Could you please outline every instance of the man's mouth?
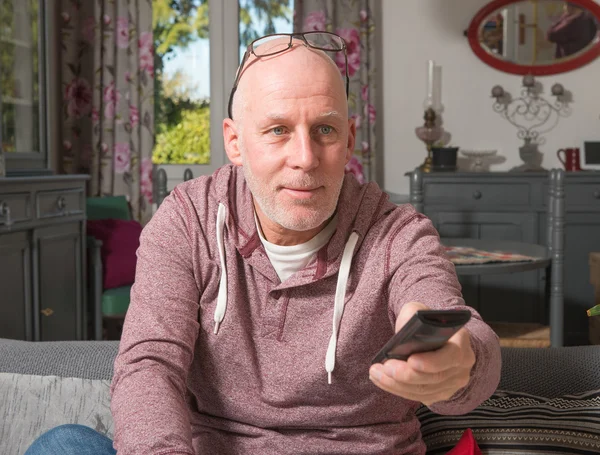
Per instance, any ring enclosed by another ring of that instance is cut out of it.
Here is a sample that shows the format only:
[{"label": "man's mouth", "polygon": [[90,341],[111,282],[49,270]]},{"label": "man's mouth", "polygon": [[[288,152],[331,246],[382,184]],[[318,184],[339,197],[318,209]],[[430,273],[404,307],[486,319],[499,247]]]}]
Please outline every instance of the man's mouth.
[{"label": "man's mouth", "polygon": [[312,197],[317,191],[321,187],[285,187],[285,186],[281,188],[283,192],[290,196],[294,198],[302,199],[306,199]]}]

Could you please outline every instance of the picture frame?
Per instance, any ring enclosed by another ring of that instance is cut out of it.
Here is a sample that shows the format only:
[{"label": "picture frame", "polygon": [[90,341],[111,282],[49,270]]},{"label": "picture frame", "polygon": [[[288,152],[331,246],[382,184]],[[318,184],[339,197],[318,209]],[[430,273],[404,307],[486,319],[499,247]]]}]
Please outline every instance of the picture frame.
[{"label": "picture frame", "polygon": [[591,170],[595,171],[600,170],[600,140],[587,140],[583,142],[583,146],[581,149],[580,162],[581,160],[581,168],[584,170]]}]

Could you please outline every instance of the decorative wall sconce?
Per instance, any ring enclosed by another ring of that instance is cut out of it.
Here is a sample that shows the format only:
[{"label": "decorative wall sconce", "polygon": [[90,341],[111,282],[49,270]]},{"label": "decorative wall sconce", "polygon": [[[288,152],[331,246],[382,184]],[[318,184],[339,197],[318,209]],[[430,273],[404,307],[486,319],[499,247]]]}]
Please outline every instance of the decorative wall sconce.
[{"label": "decorative wall sconce", "polygon": [[525,142],[519,149],[520,157],[525,163],[510,170],[515,171],[541,171],[545,170],[541,165],[541,155],[537,147],[545,142],[540,135],[549,131],[557,125],[559,118],[569,116],[571,111],[566,100],[566,93],[562,84],[556,83],[551,87],[551,93],[557,99],[553,104],[540,95],[533,75],[524,75],[522,82],[523,87],[519,98],[513,99],[499,84],[493,87],[491,93],[495,101],[492,108],[513,125],[517,127],[517,137]]}]

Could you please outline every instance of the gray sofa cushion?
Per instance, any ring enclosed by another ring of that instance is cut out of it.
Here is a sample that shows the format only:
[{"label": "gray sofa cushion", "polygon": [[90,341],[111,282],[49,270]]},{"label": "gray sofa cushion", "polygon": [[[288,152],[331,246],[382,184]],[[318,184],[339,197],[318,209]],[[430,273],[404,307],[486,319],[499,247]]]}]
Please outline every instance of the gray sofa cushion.
[{"label": "gray sofa cushion", "polygon": [[30,342],[4,339],[0,339],[0,372],[4,372],[41,375],[48,375],[66,377],[75,377],[87,379],[104,379],[109,381],[112,377],[114,360],[118,350],[118,341],[71,341],[49,342]]},{"label": "gray sofa cushion", "polygon": [[74,423],[88,426],[111,438],[113,434],[113,423],[110,411],[110,380],[88,379],[8,373],[0,373],[0,423],[0,454],[23,454],[35,439],[50,429],[63,424]]},{"label": "gray sofa cushion", "polygon": [[502,348],[502,357],[503,361],[501,379],[499,390],[520,391],[547,398],[553,398],[568,394],[576,394],[600,389],[600,346],[592,345],[588,346],[579,346],[555,348]]}]

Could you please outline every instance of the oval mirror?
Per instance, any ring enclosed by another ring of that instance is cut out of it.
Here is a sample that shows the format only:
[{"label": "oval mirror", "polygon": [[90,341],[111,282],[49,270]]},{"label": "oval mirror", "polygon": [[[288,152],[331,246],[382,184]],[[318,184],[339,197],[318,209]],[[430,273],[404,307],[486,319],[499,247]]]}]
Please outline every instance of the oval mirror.
[{"label": "oval mirror", "polygon": [[571,1],[553,0],[495,0],[482,8],[471,21],[467,34],[470,46],[475,54],[486,63],[499,70],[514,74],[550,75],[569,71],[580,67],[590,62],[600,54],[600,5],[592,0],[575,0]]}]

